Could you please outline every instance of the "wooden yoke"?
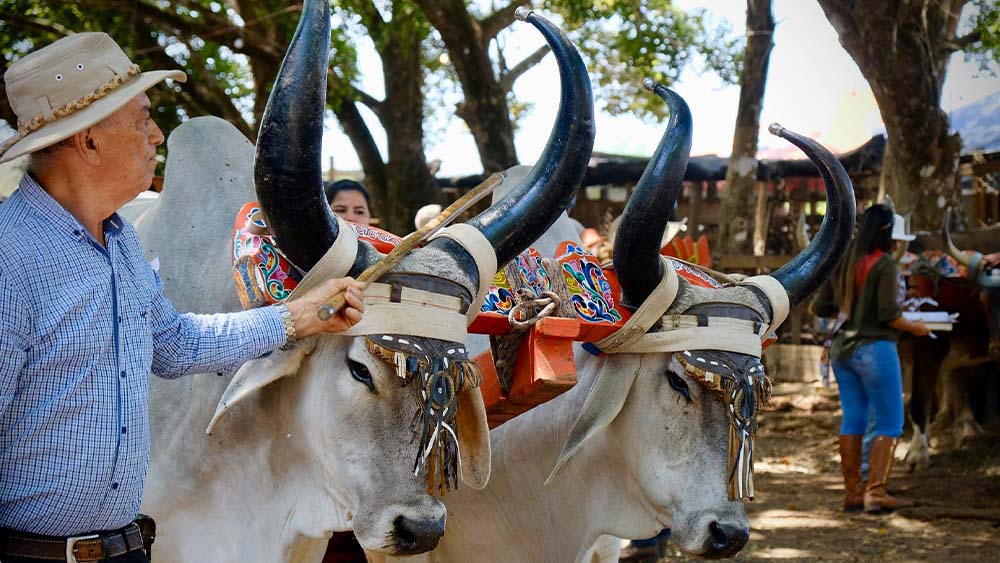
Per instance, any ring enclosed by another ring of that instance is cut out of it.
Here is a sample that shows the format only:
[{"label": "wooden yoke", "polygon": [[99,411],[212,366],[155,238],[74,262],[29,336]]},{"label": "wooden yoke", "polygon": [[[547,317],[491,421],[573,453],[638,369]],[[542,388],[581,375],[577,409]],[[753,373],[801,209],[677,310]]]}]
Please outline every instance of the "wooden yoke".
[{"label": "wooden yoke", "polygon": [[491,428],[557,396],[576,385],[577,378],[572,344],[579,336],[581,322],[577,319],[549,317],[539,321],[527,332],[520,347],[514,369],[514,376],[510,391],[506,395],[501,388],[491,351],[486,351],[473,359],[482,369],[483,379],[480,387],[487,411],[488,421]]}]

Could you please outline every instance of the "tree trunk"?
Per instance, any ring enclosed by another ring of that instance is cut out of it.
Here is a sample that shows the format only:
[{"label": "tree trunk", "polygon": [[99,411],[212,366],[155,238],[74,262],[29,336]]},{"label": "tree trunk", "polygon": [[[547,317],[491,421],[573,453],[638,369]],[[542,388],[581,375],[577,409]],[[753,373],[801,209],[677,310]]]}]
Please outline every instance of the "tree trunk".
[{"label": "tree trunk", "polygon": [[[424,98],[421,88],[425,82],[421,45],[423,37],[412,20],[414,16],[397,8],[395,2],[392,25],[397,28],[380,54],[384,72],[386,98],[379,116],[387,137],[386,189],[381,194],[376,187],[374,204],[378,211],[382,228],[404,236],[414,230],[413,219],[416,212],[423,205],[437,202],[438,190],[426,162],[423,126]],[[407,33],[397,32],[401,28],[407,29]]]},{"label": "tree trunk", "polygon": [[514,133],[505,91],[496,75],[488,50],[492,37],[484,31],[479,21],[471,16],[464,0],[415,0],[430,22],[440,32],[463,89],[464,99],[457,108],[457,115],[466,122],[475,141],[486,174],[505,169],[518,163],[514,143]]},{"label": "tree trunk", "polygon": [[966,0],[927,0],[923,2],[856,2],[849,0],[818,0],[839,36],[840,42],[857,64],[872,89],[887,131],[888,145],[882,172],[880,191],[891,196],[899,214],[912,213],[912,228],[920,230],[937,230],[940,226],[944,207],[957,203],[957,169],[962,139],[956,134],[949,134],[949,121],[941,106],[941,92],[949,59],[953,50],[958,18]]},{"label": "tree trunk", "polygon": [[750,233],[755,204],[754,187],[756,182],[757,162],[756,157],[762,101],[765,89],[770,52],[773,45],[772,37],[774,24],[770,0],[748,0],[746,25],[747,31],[747,42],[744,61],[740,74],[740,94],[732,150],[726,175],[726,197],[722,200],[719,243],[723,254],[747,253],[751,239]]}]

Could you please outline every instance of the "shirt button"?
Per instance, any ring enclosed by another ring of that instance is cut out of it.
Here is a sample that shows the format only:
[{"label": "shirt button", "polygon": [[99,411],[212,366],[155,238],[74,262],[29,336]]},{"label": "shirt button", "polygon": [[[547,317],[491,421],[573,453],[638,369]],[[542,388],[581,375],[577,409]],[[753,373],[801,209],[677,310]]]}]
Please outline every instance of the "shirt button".
[{"label": "shirt button", "polygon": [[116,491],[119,485],[118,483],[112,483],[111,485],[111,489]]},{"label": "shirt button", "polygon": [[123,369],[123,371],[121,371],[120,376],[121,378],[125,378],[126,377],[126,373]]},{"label": "shirt button", "polygon": [[127,427],[123,426],[121,428],[121,433],[123,434],[127,433]]},{"label": "shirt button", "polygon": [[119,323],[123,322],[123,318],[122,315],[119,315],[118,317],[118,321]]}]

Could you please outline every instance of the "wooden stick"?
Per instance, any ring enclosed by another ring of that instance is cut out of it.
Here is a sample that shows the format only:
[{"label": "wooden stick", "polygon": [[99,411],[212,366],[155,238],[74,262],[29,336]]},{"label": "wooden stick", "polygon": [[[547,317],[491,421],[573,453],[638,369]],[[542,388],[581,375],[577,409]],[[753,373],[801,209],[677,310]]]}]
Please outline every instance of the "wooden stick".
[{"label": "wooden stick", "polygon": [[[504,175],[501,171],[491,175],[485,180],[453,203],[440,214],[418,230],[405,237],[400,244],[381,260],[360,274],[357,279],[367,285],[386,274],[401,261],[403,257],[447,224],[454,218],[491,193],[503,181]],[[320,319],[325,321],[334,316],[345,305],[345,295],[341,291],[319,309],[317,314]]]}]

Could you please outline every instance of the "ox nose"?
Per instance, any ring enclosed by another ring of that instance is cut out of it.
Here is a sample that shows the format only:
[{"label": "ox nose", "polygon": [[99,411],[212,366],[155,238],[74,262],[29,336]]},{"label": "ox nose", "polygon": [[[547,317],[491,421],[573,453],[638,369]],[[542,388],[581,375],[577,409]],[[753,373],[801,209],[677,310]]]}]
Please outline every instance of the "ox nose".
[{"label": "ox nose", "polygon": [[436,519],[413,519],[400,515],[393,522],[393,529],[392,534],[396,544],[398,554],[403,555],[423,553],[434,549],[443,535],[445,528],[445,520],[443,516]]},{"label": "ox nose", "polygon": [[713,521],[709,526],[710,536],[705,543],[705,551],[702,555],[708,558],[714,558],[718,559],[731,557],[737,554],[745,545],[749,538],[749,530],[745,528],[741,528]]}]

